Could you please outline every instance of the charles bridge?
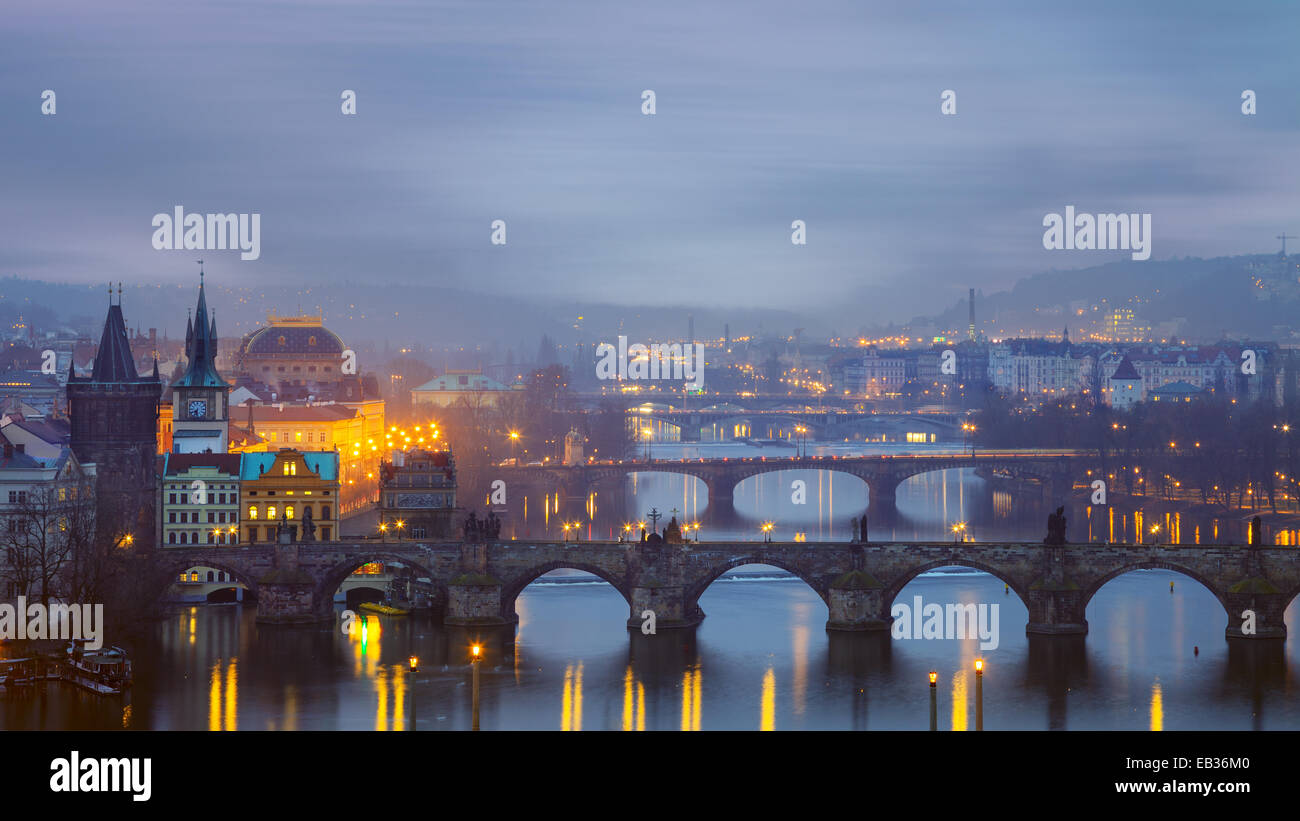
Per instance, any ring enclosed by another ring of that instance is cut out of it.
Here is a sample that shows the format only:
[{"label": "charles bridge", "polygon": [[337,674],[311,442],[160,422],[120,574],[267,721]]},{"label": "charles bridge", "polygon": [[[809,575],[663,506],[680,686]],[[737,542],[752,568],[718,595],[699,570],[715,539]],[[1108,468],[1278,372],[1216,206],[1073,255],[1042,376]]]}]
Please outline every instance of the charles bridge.
[{"label": "charles bridge", "polygon": [[804,470],[831,471],[856,476],[867,485],[871,512],[888,515],[896,511],[897,487],[911,477],[933,471],[968,468],[1013,479],[1037,481],[1051,498],[1064,498],[1076,482],[1084,481],[1096,455],[1073,451],[1007,450],[975,453],[939,453],[862,456],[858,457],[812,456],[658,460],[581,463],[576,465],[503,466],[486,469],[482,474],[488,482],[503,480],[507,486],[560,488],[562,495],[571,498],[585,497],[598,488],[637,472],[663,472],[699,478],[706,486],[710,513],[734,513],[734,492],[737,485],[755,475],[777,471]]},{"label": "charles bridge", "polygon": [[[276,544],[165,549],[144,556],[158,599],[182,571],[199,565],[226,571],[256,595],[258,622],[290,625],[333,621],[333,596],[345,578],[364,563],[397,562],[429,577],[437,591],[434,607],[447,624],[486,627],[516,624],[515,600],[529,583],[550,570],[568,568],[590,572],[612,585],[629,604],[628,628],[640,627],[644,610],[654,611],[657,630],[693,626],[704,618],[698,599],[722,573],[745,564],[760,563],[787,570],[808,584],[829,607],[828,631],[888,630],[893,599],[918,574],[944,566],[964,566],[991,573],[1017,594],[1030,613],[1025,632],[1032,635],[1078,635],[1087,633],[1086,608],[1093,595],[1109,580],[1136,569],[1163,568],[1185,574],[1208,588],[1226,609],[1228,638],[1286,638],[1283,613],[1300,590],[1300,551],[1292,547],[1212,545],[1195,546],[1007,543],[762,543],[547,542],[435,543],[362,541],[354,543],[290,542],[287,531]],[[1256,613],[1254,635],[1242,635],[1244,610]]]}]

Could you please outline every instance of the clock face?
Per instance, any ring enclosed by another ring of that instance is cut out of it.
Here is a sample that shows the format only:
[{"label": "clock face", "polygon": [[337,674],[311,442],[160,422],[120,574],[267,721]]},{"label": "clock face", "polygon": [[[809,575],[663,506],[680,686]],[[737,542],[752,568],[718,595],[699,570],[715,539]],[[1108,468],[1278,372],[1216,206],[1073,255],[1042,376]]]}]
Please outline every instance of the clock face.
[{"label": "clock face", "polygon": [[206,415],[207,407],[207,402],[200,400],[193,400],[188,403],[188,409],[190,417],[202,417]]}]

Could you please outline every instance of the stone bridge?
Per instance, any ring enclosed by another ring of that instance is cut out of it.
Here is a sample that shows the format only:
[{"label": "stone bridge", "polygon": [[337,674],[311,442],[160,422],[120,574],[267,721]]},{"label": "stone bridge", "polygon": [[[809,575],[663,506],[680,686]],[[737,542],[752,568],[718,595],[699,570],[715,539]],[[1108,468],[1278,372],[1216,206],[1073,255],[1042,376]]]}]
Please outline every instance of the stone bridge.
[{"label": "stone bridge", "polygon": [[685,410],[674,408],[632,408],[632,417],[640,424],[653,420],[677,428],[681,442],[700,442],[705,429],[733,429],[738,426],[746,428],[751,438],[769,438],[782,433],[793,439],[796,428],[803,427],[810,441],[835,441],[853,434],[888,434],[892,437],[900,437],[907,432],[920,432],[936,436],[939,441],[963,441],[957,414],[884,414],[838,408],[822,409],[778,409],[754,410],[732,407]]},{"label": "stone bridge", "polygon": [[870,511],[888,516],[895,512],[898,486],[912,476],[938,470],[967,468],[1041,482],[1053,499],[1064,500],[1076,482],[1085,481],[1096,455],[1077,451],[1026,451],[864,456],[860,457],[812,456],[755,457],[736,459],[659,460],[524,467],[497,467],[484,470],[485,479],[506,481],[506,486],[540,486],[563,489],[565,497],[584,497],[602,485],[636,472],[666,472],[698,478],[706,484],[710,513],[734,514],[734,490],[743,480],[762,473],[791,470],[827,470],[856,476],[868,485]]},{"label": "stone bridge", "polygon": [[[147,555],[154,589],[159,599],[182,571],[198,565],[226,571],[256,594],[260,623],[313,623],[333,620],[333,596],[343,580],[362,564],[374,561],[401,563],[428,577],[436,587],[435,607],[449,624],[489,627],[517,623],[516,599],[527,585],[548,571],[567,567],[590,572],[611,584],[629,603],[628,627],[640,627],[644,610],[654,611],[658,629],[693,626],[704,618],[698,601],[712,582],[729,570],[752,562],[775,566],[799,577],[820,596],[829,609],[828,630],[887,630],[891,623],[891,606],[903,587],[922,572],[945,566],[964,566],[990,573],[1014,590],[1029,610],[1028,634],[1062,635],[1087,633],[1086,608],[1093,595],[1109,580],[1136,569],[1164,568],[1192,577],[1216,596],[1228,615],[1228,638],[1286,638],[1283,613],[1300,590],[1300,550],[1290,547],[1119,545],[1086,544],[1051,546],[1034,543],[772,543],[750,542],[673,544],[592,542],[417,543],[371,541],[352,543],[293,543],[163,550]],[[1255,634],[1242,635],[1244,610],[1256,613]]]}]

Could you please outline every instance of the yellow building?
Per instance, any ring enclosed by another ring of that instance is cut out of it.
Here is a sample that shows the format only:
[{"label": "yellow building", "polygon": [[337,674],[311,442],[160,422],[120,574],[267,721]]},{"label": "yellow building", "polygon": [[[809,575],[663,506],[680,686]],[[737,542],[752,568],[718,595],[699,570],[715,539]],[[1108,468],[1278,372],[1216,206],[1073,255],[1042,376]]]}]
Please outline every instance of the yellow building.
[{"label": "yellow building", "polygon": [[340,461],[341,513],[349,513],[377,500],[378,473],[385,439],[385,405],[382,399],[346,403],[283,403],[253,406],[251,425],[262,442],[253,447],[239,447],[243,451],[264,450],[273,452],[281,448],[292,448],[303,451],[337,451]]},{"label": "yellow building", "polygon": [[242,528],[246,543],[251,544],[275,541],[275,527],[283,521],[288,524],[295,540],[299,538],[304,515],[309,509],[315,526],[314,537],[318,542],[337,539],[340,512],[339,455],[334,452],[308,452],[292,448],[281,448],[273,452],[241,454]]}]

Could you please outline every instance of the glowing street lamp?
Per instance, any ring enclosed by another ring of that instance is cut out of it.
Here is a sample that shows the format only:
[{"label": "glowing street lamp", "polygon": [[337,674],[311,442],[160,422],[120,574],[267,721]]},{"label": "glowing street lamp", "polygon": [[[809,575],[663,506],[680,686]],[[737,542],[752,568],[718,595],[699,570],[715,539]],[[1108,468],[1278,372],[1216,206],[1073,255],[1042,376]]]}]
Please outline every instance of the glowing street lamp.
[{"label": "glowing street lamp", "polygon": [[419,670],[419,658],[415,655],[411,655],[408,660],[410,677],[411,675],[411,680],[409,688],[410,692],[410,730],[415,732],[416,728],[416,706],[415,691],[416,675]]},{"label": "glowing street lamp", "polygon": [[765,536],[765,542],[771,543],[771,536],[774,526],[774,522],[768,521],[761,524],[761,529]]},{"label": "glowing street lamp", "polygon": [[481,660],[483,647],[476,643],[471,646],[471,653],[473,676],[472,726],[472,731],[478,731],[480,727],[479,717],[480,691],[480,683],[479,664]]},{"label": "glowing street lamp", "polygon": [[937,731],[937,677],[938,675],[936,671],[929,671],[929,678],[930,704],[930,731]]},{"label": "glowing street lamp", "polygon": [[974,663],[976,678],[976,731],[983,731],[982,694],[983,669],[984,665],[983,659],[977,658]]}]

